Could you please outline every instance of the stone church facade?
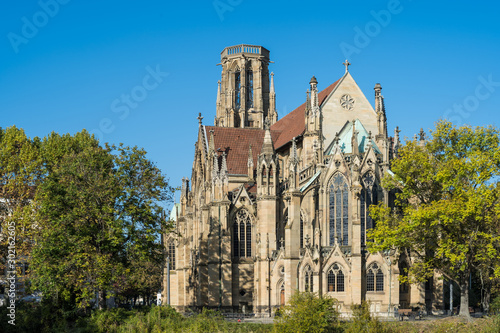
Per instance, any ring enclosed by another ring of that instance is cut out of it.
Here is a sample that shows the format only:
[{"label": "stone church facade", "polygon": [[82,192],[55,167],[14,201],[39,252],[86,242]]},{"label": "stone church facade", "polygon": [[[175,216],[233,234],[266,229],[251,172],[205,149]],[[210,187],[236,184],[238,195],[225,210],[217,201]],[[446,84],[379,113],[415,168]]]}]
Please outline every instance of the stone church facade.
[{"label": "stone church facade", "polygon": [[337,298],[340,312],[349,313],[351,305],[369,301],[373,312],[381,315],[391,313],[395,307],[426,306],[428,310],[441,308],[439,293],[442,283],[437,278],[420,285],[401,284],[398,278],[411,263],[411,259],[397,253],[369,253],[366,248],[367,231],[375,225],[369,215],[369,205],[381,202],[392,205],[394,195],[380,187],[380,180],[389,170],[391,159],[397,156],[400,143],[397,128],[393,137],[388,136],[386,112],[380,84],[374,86],[374,108],[351,76],[346,59],[344,74],[336,81],[322,89],[314,76],[309,82],[304,104],[278,120],[273,73],[269,73],[269,51],[261,46],[239,45],[225,48],[221,54],[222,77],[218,84],[214,126],[204,125],[200,113],[191,178],[183,178],[180,202],[175,208],[176,234],[166,235],[166,246],[172,260],[170,275],[170,304],[182,311],[191,308],[211,307],[227,311],[243,311],[268,315],[287,302],[295,291],[308,291]]}]

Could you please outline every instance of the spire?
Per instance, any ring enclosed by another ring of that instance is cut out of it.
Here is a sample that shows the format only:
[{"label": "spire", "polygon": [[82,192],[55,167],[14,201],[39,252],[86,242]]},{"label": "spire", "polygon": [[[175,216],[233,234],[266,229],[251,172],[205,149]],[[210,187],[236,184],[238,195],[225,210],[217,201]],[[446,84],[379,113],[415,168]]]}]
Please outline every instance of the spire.
[{"label": "spire", "polygon": [[270,89],[270,93],[273,94],[275,93],[274,80],[274,74],[272,71],[271,73],[270,76],[271,74]]},{"label": "spire", "polygon": [[354,155],[359,155],[359,150],[357,137],[358,133],[355,128],[355,120],[353,120],[352,125],[352,139],[351,137],[352,153]]},{"label": "spire", "polygon": [[311,110],[313,115],[316,115],[317,111],[319,111],[318,100],[317,80],[314,75],[311,79],[310,83],[311,93]]},{"label": "spire", "polygon": [[213,163],[212,176],[212,180],[215,181],[218,177],[219,172],[218,157],[217,153],[214,152],[213,157]]},{"label": "spire", "polygon": [[310,106],[310,91],[311,90],[307,89],[306,94],[306,110],[305,112],[306,118],[309,114],[311,109]]},{"label": "spire", "polygon": [[222,178],[226,177],[228,172],[227,168],[226,157],[226,152],[224,151],[222,155],[222,160],[220,174]]},{"label": "spire", "polygon": [[387,137],[387,127],[386,114],[385,109],[384,98],[381,94],[382,87],[381,87],[380,83],[376,83],[375,88],[374,86],[375,94],[375,105],[377,117],[378,127],[378,133],[377,137]]},{"label": "spire", "polygon": [[218,82],[217,97],[216,103],[217,107],[219,107],[221,103],[221,81],[219,80]]},{"label": "spire", "polygon": [[397,158],[398,155],[400,144],[399,132],[400,133],[399,127],[396,127],[394,133],[394,146],[393,148],[394,154]]},{"label": "spire", "polygon": [[212,129],[208,132],[210,132],[209,147],[209,151],[210,153],[214,153],[215,152],[214,143],[214,130]]},{"label": "spire", "polygon": [[274,83],[274,74],[272,71],[271,73],[270,87],[270,91],[269,102],[270,102],[269,109],[269,114],[271,122],[271,124],[274,124],[277,120],[276,101],[276,97]]},{"label": "spire", "polygon": [[274,152],[274,148],[273,146],[272,139],[270,131],[270,122],[268,118],[266,117],[264,124],[265,132],[263,144],[261,151],[263,155],[271,156]]},{"label": "spire", "polygon": [[290,164],[293,165],[297,165],[299,162],[298,154],[297,152],[296,139],[295,136],[292,140],[292,147],[290,159]]},{"label": "spire", "polygon": [[253,160],[253,156],[252,147],[250,143],[249,147],[247,164],[248,170],[248,177],[250,181],[253,181],[254,173],[253,171],[254,167]]}]

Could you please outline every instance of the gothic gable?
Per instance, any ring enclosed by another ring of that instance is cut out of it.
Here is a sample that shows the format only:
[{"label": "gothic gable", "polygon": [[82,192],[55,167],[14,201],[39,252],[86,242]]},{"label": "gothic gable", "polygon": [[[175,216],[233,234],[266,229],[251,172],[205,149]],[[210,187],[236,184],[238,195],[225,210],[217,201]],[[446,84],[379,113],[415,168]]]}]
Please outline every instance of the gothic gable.
[{"label": "gothic gable", "polygon": [[345,123],[354,119],[359,119],[363,124],[367,131],[371,131],[373,135],[378,134],[377,129],[377,115],[373,108],[357,84],[352,77],[349,72],[345,74],[326,99],[321,106],[323,118],[323,133],[326,145],[330,144],[335,137],[335,133],[339,131]]}]

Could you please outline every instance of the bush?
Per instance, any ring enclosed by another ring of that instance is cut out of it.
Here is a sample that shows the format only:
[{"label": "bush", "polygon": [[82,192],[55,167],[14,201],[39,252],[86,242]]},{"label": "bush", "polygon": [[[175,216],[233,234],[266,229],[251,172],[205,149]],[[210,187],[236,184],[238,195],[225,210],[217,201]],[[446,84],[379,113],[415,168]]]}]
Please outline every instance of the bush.
[{"label": "bush", "polygon": [[295,292],[292,297],[289,304],[280,310],[281,317],[275,319],[275,332],[282,333],[294,333],[298,332],[302,333],[313,332],[317,333],[326,332],[340,332],[339,314],[336,308],[336,300],[328,297],[318,298],[315,293],[302,292]]},{"label": "bush", "polygon": [[352,305],[352,321],[346,325],[345,333],[357,333],[362,332],[379,333],[388,332],[388,329],[384,327],[381,322],[377,319],[371,316],[369,309],[369,303],[364,301],[359,305]]}]

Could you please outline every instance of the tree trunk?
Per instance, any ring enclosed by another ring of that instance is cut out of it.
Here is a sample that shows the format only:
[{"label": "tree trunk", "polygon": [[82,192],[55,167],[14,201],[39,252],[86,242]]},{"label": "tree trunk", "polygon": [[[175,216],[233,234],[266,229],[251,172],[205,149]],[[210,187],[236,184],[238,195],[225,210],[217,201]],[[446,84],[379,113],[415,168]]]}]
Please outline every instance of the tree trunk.
[{"label": "tree trunk", "polygon": [[98,295],[99,295],[98,297],[99,309],[101,310],[106,309],[106,292],[103,290],[99,290]]},{"label": "tree trunk", "polygon": [[469,275],[467,274],[463,274],[465,275],[461,277],[460,286],[460,309],[459,316],[470,321],[471,321],[471,319],[469,311],[469,279],[468,281]]}]

